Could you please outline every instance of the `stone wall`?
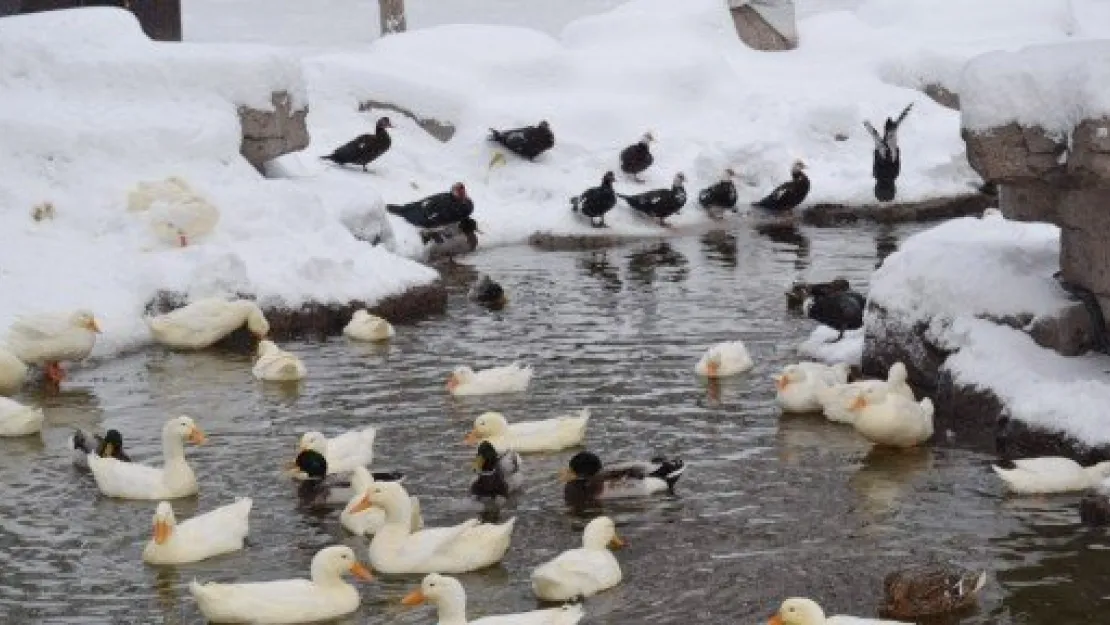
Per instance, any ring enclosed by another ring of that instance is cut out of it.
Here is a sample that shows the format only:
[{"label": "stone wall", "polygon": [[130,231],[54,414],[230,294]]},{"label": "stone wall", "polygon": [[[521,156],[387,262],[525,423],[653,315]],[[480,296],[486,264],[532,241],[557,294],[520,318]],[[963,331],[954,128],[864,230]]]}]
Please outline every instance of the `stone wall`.
[{"label": "stone wall", "polygon": [[790,50],[797,47],[797,38],[793,0],[729,0],[729,6],[737,34],[744,43],[754,49],[764,51]]},{"label": "stone wall", "polygon": [[238,109],[242,135],[240,152],[260,173],[264,173],[263,166],[269,160],[288,153],[304,149],[309,143],[309,136],[306,123],[308,108],[293,108],[292,100],[287,92],[282,91],[272,94],[273,109],[269,111],[254,109],[242,106]]}]

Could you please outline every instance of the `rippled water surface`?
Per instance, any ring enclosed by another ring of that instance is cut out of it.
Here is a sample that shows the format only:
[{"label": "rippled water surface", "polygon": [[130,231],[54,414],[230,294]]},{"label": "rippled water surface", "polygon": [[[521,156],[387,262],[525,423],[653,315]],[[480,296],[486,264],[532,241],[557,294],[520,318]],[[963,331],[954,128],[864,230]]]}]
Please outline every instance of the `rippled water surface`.
[{"label": "rippled water surface", "polygon": [[[447,315],[400,328],[388,348],[349,344],[344,339],[286,345],[305,359],[311,375],[298,393],[263,386],[251,377],[248,356],[225,353],[173,354],[154,349],[76,372],[60,396],[46,399],[48,424],[41,438],[0,439],[0,618],[2,623],[202,623],[186,585],[191,579],[231,581],[306,576],[310,558],[321,547],[344,541],[365,557],[365,540],[348,537],[335,515],[308,515],[295,509],[294,488],[279,473],[304,429],[338,430],[368,424],[380,425],[375,465],[405,471],[409,490],[422,497],[428,525],[454,524],[479,514],[480,506],[466,497],[471,451],[461,440],[477,413],[497,409],[513,419],[542,418],[590,406],[593,412],[586,443],[606,459],[636,459],[658,452],[683,456],[689,466],[674,498],[610,510],[631,546],[620,552],[625,584],[587,601],[587,623],[621,625],[656,623],[762,623],[785,595],[812,595],[832,613],[874,614],[883,575],[898,566],[939,558],[992,569],[979,612],[965,623],[1084,623],[1103,609],[1110,580],[1105,536],[1079,527],[1075,496],[1019,502],[1005,498],[989,470],[990,455],[952,441],[914,453],[877,456],[849,429],[810,417],[779,417],[769,376],[792,359],[812,323],[787,315],[782,291],[795,278],[827,279],[839,273],[860,285],[906,231],[886,229],[759,231],[739,224],[728,230],[588,252],[542,252],[523,247],[497,249],[474,256],[446,275],[452,297]],[[150,533],[153,504],[103,499],[89,476],[73,469],[65,446],[71,426],[121,429],[134,459],[159,462],[159,432],[166,416],[192,414],[210,435],[209,445],[186,450],[202,484],[200,496],[174,502],[179,520],[246,495],[255,499],[247,550],[191,566],[161,569],[143,565],[139,555]],[[470,617],[535,608],[527,577],[537,564],[579,543],[583,521],[565,513],[555,473],[573,452],[526,457],[527,492],[501,516],[519,518],[512,546],[501,566],[460,577],[468,591]],[[537,373],[527,394],[453,400],[442,390],[446,373],[457,364],[485,367],[519,359],[534,364]],[[419,575],[362,583],[363,608],[340,623],[435,623],[432,610],[398,605]],[[750,375],[709,388],[693,375],[693,365],[706,345],[743,338],[759,364]],[[465,291],[482,271],[503,282],[512,300],[504,311],[491,312],[466,302]]]}]

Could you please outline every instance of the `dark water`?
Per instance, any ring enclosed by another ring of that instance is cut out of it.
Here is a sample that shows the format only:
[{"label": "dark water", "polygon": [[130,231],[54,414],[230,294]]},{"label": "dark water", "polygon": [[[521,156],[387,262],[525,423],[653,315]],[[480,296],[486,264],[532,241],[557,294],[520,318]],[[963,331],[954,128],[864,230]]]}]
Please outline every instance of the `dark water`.
[{"label": "dark water", "polygon": [[[47,402],[48,427],[40,438],[0,441],[0,623],[201,623],[186,586],[190,579],[240,581],[306,576],[311,555],[324,546],[343,541],[365,558],[364,539],[350,539],[334,516],[312,516],[296,511],[292,485],[278,474],[302,430],[319,429],[331,434],[354,425],[379,425],[376,466],[405,470],[409,489],[422,498],[428,525],[456,524],[480,512],[465,495],[470,478],[462,437],[477,413],[499,409],[511,419],[543,418],[589,406],[594,411],[586,443],[606,459],[633,459],[659,452],[681,455],[689,464],[676,498],[610,510],[631,546],[618,554],[625,571],[624,585],[587,601],[587,623],[621,625],[656,623],[762,623],[784,596],[811,595],[831,612],[873,616],[884,573],[903,565],[943,558],[992,570],[975,624],[1087,622],[1105,606],[1110,580],[1104,535],[1080,528],[1074,496],[1027,502],[1006,500],[988,468],[989,454],[950,443],[909,454],[874,456],[851,429],[808,417],[779,418],[769,377],[779,366],[797,359],[795,349],[812,324],[785,314],[783,288],[796,278],[828,279],[839,273],[862,285],[882,254],[892,251],[905,230],[764,230],[739,225],[730,230],[593,252],[541,252],[522,247],[493,250],[466,260],[475,266],[450,272],[451,302],[447,316],[400,328],[388,349],[349,344],[344,340],[286,345],[304,358],[311,374],[298,395],[255,382],[245,356],[215,353],[184,355],[152,350],[75,373],[64,394]],[[194,416],[211,437],[208,446],[186,450],[202,484],[200,496],[174,502],[179,520],[246,495],[255,499],[247,550],[191,566],[158,570],[141,563],[140,552],[150,533],[153,504],[104,499],[88,476],[74,471],[64,448],[69,426],[121,428],[134,458],[158,461],[162,421],[180,413]],[[513,544],[502,566],[460,577],[468,591],[470,617],[534,609],[528,577],[535,565],[580,542],[581,521],[564,513],[556,472],[571,453],[526,457],[527,491],[505,515],[519,517]],[[452,400],[442,390],[446,373],[458,363],[484,367],[518,359],[532,363],[538,371],[528,394]],[[432,610],[403,608],[398,601],[421,577],[388,577],[362,586],[363,608],[342,623],[435,623]],[[735,337],[745,340],[758,364],[751,374],[709,389],[691,371],[705,346]],[[490,312],[466,302],[465,291],[482,270],[504,283],[512,301],[502,312]]]}]

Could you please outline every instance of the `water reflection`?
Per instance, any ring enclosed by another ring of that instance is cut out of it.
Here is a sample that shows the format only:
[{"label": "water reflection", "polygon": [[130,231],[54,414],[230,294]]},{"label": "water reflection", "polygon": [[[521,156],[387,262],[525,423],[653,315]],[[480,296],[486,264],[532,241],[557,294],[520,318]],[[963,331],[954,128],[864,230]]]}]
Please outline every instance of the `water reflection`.
[{"label": "water reflection", "polygon": [[878,447],[873,447],[863,461],[863,465],[849,480],[849,485],[860,497],[862,501],[861,511],[873,522],[879,522],[898,511],[902,499],[911,489],[911,482],[915,477],[932,468],[933,462],[933,452],[926,447],[903,450]]},{"label": "water reflection", "polygon": [[728,267],[733,268],[737,266],[737,237],[733,234],[723,230],[713,230],[703,235],[700,239],[707,259],[721,264]]},{"label": "water reflection", "polygon": [[896,250],[899,242],[893,226],[889,224],[881,224],[875,234],[875,238],[876,259],[875,268],[880,267],[885,258]]},{"label": "water reflection", "polygon": [[795,270],[803,271],[810,266],[810,239],[802,233],[793,222],[779,223],[771,222],[759,224],[755,228],[757,233],[777,243],[792,247],[795,255]]},{"label": "water reflection", "polygon": [[676,249],[668,241],[661,241],[628,255],[628,271],[631,278],[640,283],[646,285],[652,284],[659,277],[666,282],[683,282],[688,276],[688,259],[684,254]]},{"label": "water reflection", "polygon": [[605,290],[618,293],[622,287],[619,268],[609,261],[609,250],[596,250],[585,253],[577,259],[576,264],[585,276],[597,279]]}]

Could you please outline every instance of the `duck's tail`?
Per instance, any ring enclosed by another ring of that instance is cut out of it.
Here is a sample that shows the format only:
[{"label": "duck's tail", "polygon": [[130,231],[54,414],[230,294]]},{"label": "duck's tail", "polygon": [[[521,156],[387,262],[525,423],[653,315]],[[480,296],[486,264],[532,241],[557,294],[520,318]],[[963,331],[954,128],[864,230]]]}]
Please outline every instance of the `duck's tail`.
[{"label": "duck's tail", "polygon": [[656,469],[650,475],[665,481],[669,490],[673,492],[674,488],[685,469],[684,462],[680,459],[668,459],[664,457],[654,457],[651,462],[658,465]]},{"label": "duck's tail", "polygon": [[86,434],[82,430],[75,428],[73,434],[70,438],[70,444],[73,449],[80,452],[83,452],[84,454],[93,453],[93,445]]},{"label": "duck's tail", "polygon": [[580,209],[580,205],[581,199],[579,195],[574,197],[570,198],[570,204],[573,212],[577,213]]},{"label": "duck's tail", "polygon": [[387,204],[386,207],[387,212],[397,215],[403,215],[403,206],[401,205]]}]

